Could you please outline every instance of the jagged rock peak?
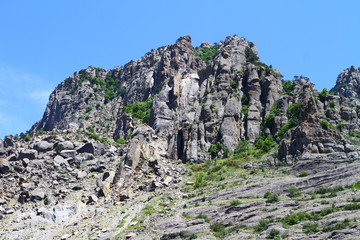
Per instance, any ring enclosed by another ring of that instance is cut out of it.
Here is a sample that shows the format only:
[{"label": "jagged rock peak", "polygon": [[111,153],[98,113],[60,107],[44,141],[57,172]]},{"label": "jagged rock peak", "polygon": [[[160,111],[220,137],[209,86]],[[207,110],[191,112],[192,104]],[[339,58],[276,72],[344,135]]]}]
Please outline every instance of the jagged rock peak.
[{"label": "jagged rock peak", "polygon": [[336,92],[343,96],[351,98],[359,98],[360,96],[360,68],[356,68],[355,66],[351,66],[351,67],[346,69],[341,73],[339,75],[337,79],[336,84],[332,91]]}]

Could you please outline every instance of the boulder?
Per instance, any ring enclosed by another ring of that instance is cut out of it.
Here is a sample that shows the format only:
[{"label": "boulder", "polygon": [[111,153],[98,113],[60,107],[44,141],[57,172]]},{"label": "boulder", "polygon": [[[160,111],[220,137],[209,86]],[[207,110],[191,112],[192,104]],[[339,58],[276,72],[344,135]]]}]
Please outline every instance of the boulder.
[{"label": "boulder", "polygon": [[36,159],[38,156],[38,152],[36,150],[30,149],[25,149],[21,151],[20,151],[19,155],[19,159],[21,160],[25,158],[29,159],[30,160]]},{"label": "boulder", "polygon": [[60,155],[64,158],[68,158],[75,159],[76,154],[76,150],[64,150],[60,152]]},{"label": "boulder", "polygon": [[0,158],[0,174],[5,174],[9,172],[10,170],[10,165],[8,161],[9,160],[3,159],[5,158]]},{"label": "boulder", "polygon": [[105,172],[102,177],[98,179],[98,187],[100,188],[99,195],[100,196],[108,196],[106,195],[110,192],[111,184],[112,184],[114,179],[115,173],[114,171],[108,171],[110,172]]},{"label": "boulder", "polygon": [[11,137],[10,136],[6,136],[4,140],[4,147],[8,148],[9,147],[13,147],[14,145],[14,143]]},{"label": "boulder", "polygon": [[95,152],[95,148],[93,144],[94,143],[89,142],[85,144],[78,149],[77,150],[78,153],[87,153],[94,154]]},{"label": "boulder", "polygon": [[41,188],[39,187],[30,192],[30,199],[33,200],[41,200],[45,198],[45,191]]},{"label": "boulder", "polygon": [[41,141],[36,143],[35,142],[34,149],[37,150],[39,152],[44,152],[51,151],[53,147],[54,146],[50,143],[46,141]]}]

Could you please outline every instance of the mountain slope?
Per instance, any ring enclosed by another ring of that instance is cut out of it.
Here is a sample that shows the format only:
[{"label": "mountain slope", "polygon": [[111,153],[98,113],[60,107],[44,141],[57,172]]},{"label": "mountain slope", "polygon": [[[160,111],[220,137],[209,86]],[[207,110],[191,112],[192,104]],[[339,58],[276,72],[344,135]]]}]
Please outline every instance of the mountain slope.
[{"label": "mountain slope", "polygon": [[[3,183],[0,198],[2,224],[0,236],[11,239],[21,238],[40,239],[44,230],[52,238],[83,239],[89,237],[99,239],[113,238],[156,239],[230,239],[275,237],[279,235],[289,239],[328,238],[341,239],[346,235],[352,237],[358,234],[356,201],[359,182],[359,119],[360,103],[357,99],[357,70],[353,67],[341,73],[331,94],[325,90],[318,92],[308,78],[300,76],[293,81],[283,81],[280,72],[259,61],[255,44],[235,35],[213,45],[205,42],[198,48],[192,47],[190,35],[178,39],[174,45],[168,45],[151,51],[138,60],[110,70],[92,67],[77,72],[58,85],[50,97],[43,118],[20,140],[9,137],[0,142],[0,174]],[[320,221],[318,225],[308,229],[314,220]],[[353,87],[345,91],[344,84],[348,84]],[[302,211],[303,216],[290,215]],[[17,222],[19,217],[30,221]],[[336,197],[339,192],[346,198]],[[322,197],[328,199],[323,205]],[[288,218],[296,218],[292,223]],[[58,230],[52,229],[56,223]],[[345,217],[352,220],[344,222]]]}]

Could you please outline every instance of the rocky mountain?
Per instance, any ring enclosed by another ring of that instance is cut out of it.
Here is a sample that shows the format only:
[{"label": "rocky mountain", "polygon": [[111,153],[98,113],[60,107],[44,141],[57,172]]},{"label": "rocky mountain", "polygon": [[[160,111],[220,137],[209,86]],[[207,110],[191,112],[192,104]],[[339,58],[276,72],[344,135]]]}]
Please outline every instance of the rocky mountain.
[{"label": "rocky mountain", "polygon": [[329,92],[325,89],[319,93],[307,77],[300,76],[291,81],[284,81],[280,72],[259,60],[256,46],[244,38],[233,36],[212,45],[206,42],[194,49],[189,35],[178,39],[175,44],[154,49],[138,60],[110,70],[92,67],[76,72],[57,86],[51,95],[42,119],[22,138],[7,137],[0,141],[0,178],[2,182],[0,196],[0,236],[4,239],[231,239],[354,239],[360,233],[359,216],[360,183],[359,174],[360,131],[359,70],[352,66],[339,75],[335,87]]}]

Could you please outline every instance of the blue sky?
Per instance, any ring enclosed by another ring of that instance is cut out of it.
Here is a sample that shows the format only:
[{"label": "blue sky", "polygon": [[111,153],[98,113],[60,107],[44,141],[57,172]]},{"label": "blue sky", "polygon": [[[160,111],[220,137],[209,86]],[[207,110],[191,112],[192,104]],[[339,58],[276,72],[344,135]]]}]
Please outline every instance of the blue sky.
[{"label": "blue sky", "polygon": [[133,59],[137,59],[150,50],[168,44],[173,44],[178,37],[188,34],[192,36],[194,46],[200,45],[202,41],[217,42],[230,35],[244,36],[258,46],[260,59],[267,64],[279,69],[286,79],[292,79],[294,75],[303,75],[309,77],[320,90],[325,87],[329,89],[334,86],[338,73],[352,65],[360,67],[360,1],[356,0],[304,0],[300,1],[282,0],[275,1],[263,0],[224,0],[220,1],[204,0],[122,0],[75,0],[50,1],[46,0],[1,0],[0,31],[0,136],[24,132],[42,117],[49,94],[58,84],[74,72],[91,65],[110,69],[117,65],[123,65]]}]

